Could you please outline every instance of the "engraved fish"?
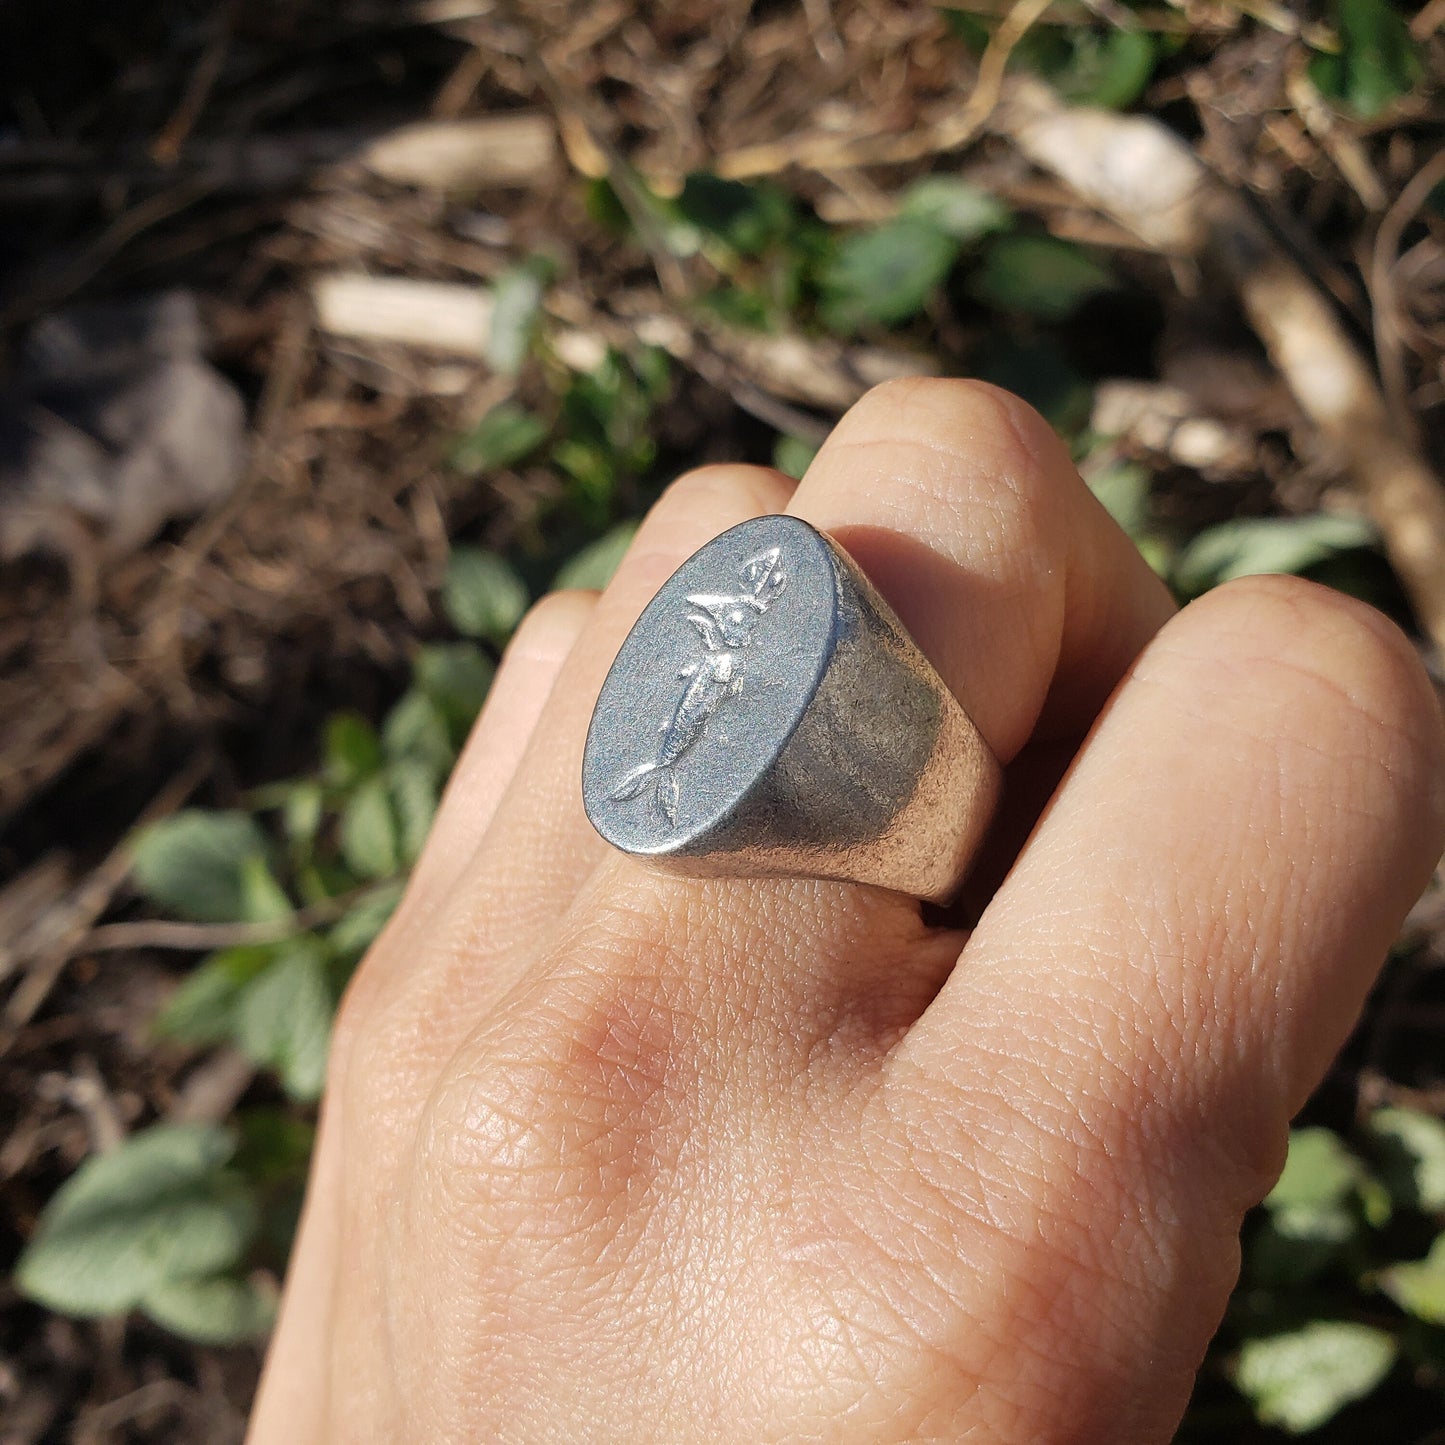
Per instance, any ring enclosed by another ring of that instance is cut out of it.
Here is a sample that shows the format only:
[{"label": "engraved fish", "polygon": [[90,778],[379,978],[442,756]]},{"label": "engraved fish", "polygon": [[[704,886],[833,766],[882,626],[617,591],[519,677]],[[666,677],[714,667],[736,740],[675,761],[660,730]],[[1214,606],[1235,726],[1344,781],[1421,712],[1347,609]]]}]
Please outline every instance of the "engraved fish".
[{"label": "engraved fish", "polygon": [[674,766],[695,746],[723,701],[739,692],[743,679],[743,660],[739,653],[752,644],[752,632],[759,618],[785,589],[787,578],[780,565],[781,549],[775,547],[744,564],[739,573],[745,590],[734,594],[690,594],[685,599],[693,610],[684,619],[697,630],[706,650],[700,660],[680,670],[679,677],[689,680],[669,719],[660,726],[661,740],[656,758],[633,769],[610,795],[612,801],[629,801],[651,787],[654,805],[672,825],[676,823],[678,792]]}]

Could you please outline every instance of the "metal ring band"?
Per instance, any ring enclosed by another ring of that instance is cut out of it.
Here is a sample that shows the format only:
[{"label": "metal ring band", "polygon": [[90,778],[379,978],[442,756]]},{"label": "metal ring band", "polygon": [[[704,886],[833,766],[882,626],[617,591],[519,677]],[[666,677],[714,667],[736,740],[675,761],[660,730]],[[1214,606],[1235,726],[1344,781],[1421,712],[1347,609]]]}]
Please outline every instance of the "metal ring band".
[{"label": "metal ring band", "polygon": [[955,895],[995,810],[1002,780],[999,765],[971,720],[859,568],[836,541],[797,518],[773,514],[738,524],[694,553],[659,590],[621,647],[595,705],[584,754],[582,788],[587,817],[609,844],[676,871],[697,875],[795,876],[852,880],[943,902]]}]

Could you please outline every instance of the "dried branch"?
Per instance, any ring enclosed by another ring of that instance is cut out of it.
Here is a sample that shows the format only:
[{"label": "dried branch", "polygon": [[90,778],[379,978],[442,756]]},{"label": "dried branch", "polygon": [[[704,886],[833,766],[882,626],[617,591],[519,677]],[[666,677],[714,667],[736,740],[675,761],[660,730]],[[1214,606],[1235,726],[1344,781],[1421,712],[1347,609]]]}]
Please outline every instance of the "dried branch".
[{"label": "dried branch", "polygon": [[1427,635],[1438,650],[1445,651],[1445,491],[1429,466],[1399,430],[1370,367],[1326,299],[1239,194],[1209,173],[1186,144],[1156,120],[1069,107],[1038,81],[1014,81],[994,123],[1036,164],[1058,176],[1079,195],[1167,255],[1192,258],[1221,274],[1236,289],[1249,319],[1298,404],[1346,466]]},{"label": "dried branch", "polygon": [[310,929],[337,922],[356,906],[387,890],[385,884],[360,888],[296,911],[288,917],[262,922],[200,923],[147,919],[106,924],[93,929],[78,941],[73,951],[90,953],[148,949],[200,952],[236,947],[261,946],[281,942]]}]

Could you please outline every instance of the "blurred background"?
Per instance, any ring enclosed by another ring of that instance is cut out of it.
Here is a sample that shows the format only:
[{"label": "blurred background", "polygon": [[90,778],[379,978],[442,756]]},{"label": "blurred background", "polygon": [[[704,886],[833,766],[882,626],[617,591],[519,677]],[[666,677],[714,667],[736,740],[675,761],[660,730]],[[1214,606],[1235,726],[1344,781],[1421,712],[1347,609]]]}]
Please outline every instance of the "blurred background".
[{"label": "blurred background", "polygon": [[[739,458],[800,473],[841,412],[876,381],[918,373],[983,376],[1021,392],[1065,435],[1088,482],[1183,600],[1246,571],[1300,571],[1367,598],[1405,624],[1438,678],[1445,621],[1445,3],[1270,0],[554,0],[140,0],[124,5],[0,8],[0,1443],[239,1441],[297,1212],[336,997],[397,897],[501,648],[529,601],[554,586],[603,584],[641,510],[681,468]],[[1348,1048],[1299,1124],[1282,1184],[1246,1226],[1243,1275],[1180,1439],[1445,1442],[1445,890],[1419,903]]]}]

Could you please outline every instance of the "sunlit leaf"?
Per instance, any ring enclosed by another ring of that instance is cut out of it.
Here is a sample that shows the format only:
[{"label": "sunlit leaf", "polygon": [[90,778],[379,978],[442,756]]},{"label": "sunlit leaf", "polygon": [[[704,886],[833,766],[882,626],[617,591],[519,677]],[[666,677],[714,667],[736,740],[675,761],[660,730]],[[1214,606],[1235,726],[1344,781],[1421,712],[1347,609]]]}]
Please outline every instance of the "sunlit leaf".
[{"label": "sunlit leaf", "polygon": [[608,584],[637,532],[637,522],[627,522],[615,527],[596,540],[581,549],[559,568],[552,581],[552,590],[583,589],[602,589]]},{"label": "sunlit leaf", "polygon": [[455,445],[451,458],[453,466],[465,475],[478,475],[507,467],[525,459],[547,439],[549,428],[540,419],[513,402],[503,402],[491,409],[471,431]]},{"label": "sunlit leaf", "polygon": [[1321,1126],[1291,1130],[1286,1162],[1279,1179],[1264,1202],[1265,1208],[1273,1212],[1332,1209],[1344,1205],[1352,1198],[1362,1173],[1362,1165],[1333,1131]]},{"label": "sunlit leaf", "polygon": [[912,184],[903,195],[899,215],[927,224],[962,243],[973,241],[986,234],[1007,228],[1013,219],[1010,209],[992,195],[962,178],[944,175],[926,177]]},{"label": "sunlit leaf", "polygon": [[388,714],[382,729],[382,745],[387,758],[393,760],[408,759],[423,762],[439,780],[448,773],[455,757],[455,750],[447,719],[434,699],[418,687],[408,690]]},{"label": "sunlit leaf", "polygon": [[274,962],[247,987],[236,1007],[236,1036],[238,1044],[255,1062],[275,1070],[292,1097],[308,1100],[319,1096],[324,1079],[334,1001],[328,987],[322,951],[313,938],[300,938],[281,947]]},{"label": "sunlit leaf", "polygon": [[401,867],[401,849],[389,791],[385,778],[379,775],[368,779],[358,786],[347,801],[340,820],[340,837],[342,854],[348,867],[360,878],[369,880],[390,877]]},{"label": "sunlit leaf", "polygon": [[451,549],[443,594],[448,617],[460,633],[498,643],[505,642],[525,612],[530,600],[526,586],[508,562],[494,551],[459,545]]},{"label": "sunlit leaf", "polygon": [[264,1336],[274,1322],[277,1303],[276,1293],[249,1280],[221,1276],[207,1278],[170,1280],[150,1290],[140,1304],[146,1316],[181,1337],[203,1344],[224,1345],[241,1343]]},{"label": "sunlit leaf", "polygon": [[1299,1285],[1317,1278],[1334,1264],[1344,1246],[1357,1237],[1364,1225],[1364,1197],[1370,1183],[1366,1170],[1333,1131],[1321,1127],[1292,1130],[1286,1165],[1278,1183],[1264,1202],[1264,1217],[1249,1237],[1245,1263],[1246,1275],[1253,1284],[1272,1287]]},{"label": "sunlit leaf", "polygon": [[903,215],[874,229],[844,236],[820,276],[823,316],[830,328],[847,333],[867,324],[887,325],[906,321],[922,310],[948,276],[960,251],[960,242],[933,222]]},{"label": "sunlit leaf", "polygon": [[134,1134],[115,1151],[89,1159],[53,1197],[16,1270],[16,1283],[27,1296],[55,1309],[79,1315],[103,1315],[129,1310],[166,1282],[217,1273],[235,1265],[251,1237],[257,1216],[251,1199],[222,1168],[235,1148],[230,1132],[204,1124],[158,1125]]},{"label": "sunlit leaf", "polygon": [[433,771],[419,760],[403,759],[389,766],[386,774],[397,824],[397,840],[403,862],[410,865],[419,856],[435,816],[438,803],[438,783]]},{"label": "sunlit leaf", "polygon": [[289,786],[282,807],[282,824],[287,838],[295,846],[304,850],[313,845],[323,821],[325,802],[322,786],[316,779],[304,779]]},{"label": "sunlit leaf", "polygon": [[1249,1340],[1241,1347],[1234,1375],[1236,1385],[1252,1402],[1260,1421],[1300,1435],[1315,1430],[1347,1405],[1370,1394],[1390,1372],[1399,1353],[1394,1339],[1386,1332],[1351,1322],[1318,1320],[1290,1332]]},{"label": "sunlit leaf", "polygon": [[328,945],[336,953],[344,957],[358,956],[366,950],[380,933],[401,900],[403,888],[402,880],[395,880],[393,884],[383,884],[369,891],[327,934]]},{"label": "sunlit leaf", "polygon": [[1393,1197],[1402,1205],[1429,1213],[1445,1214],[1445,1122],[1439,1116],[1412,1109],[1393,1107],[1378,1109],[1370,1118],[1368,1127],[1380,1157],[1380,1172]]},{"label": "sunlit leaf", "polygon": [[1091,471],[1087,475],[1087,484],[1117,524],[1134,540],[1141,536],[1149,523],[1151,478],[1148,469],[1134,462],[1118,461]]},{"label": "sunlit leaf", "polygon": [[774,446],[773,464],[780,472],[800,480],[818,452],[818,445],[793,436],[779,436]]},{"label": "sunlit leaf", "polygon": [[1221,523],[1201,533],[1179,554],[1172,581],[1183,596],[1194,597],[1214,586],[1237,577],[1270,573],[1299,573],[1342,552],[1373,546],[1378,539],[1374,527],[1362,517],[1327,512],[1301,517],[1241,518]]},{"label": "sunlit leaf", "polygon": [[155,1025],[158,1032],[181,1042],[199,1046],[226,1041],[234,1035],[238,1002],[249,984],[273,962],[278,945],[252,945],[227,949],[210,955],[189,974],[159,1013]]},{"label": "sunlit leaf", "polygon": [[1445,1326],[1445,1233],[1437,1236],[1427,1255],[1421,1260],[1399,1264],[1380,1272],[1380,1287],[1403,1309],[1417,1319],[1432,1325]]},{"label": "sunlit leaf", "polygon": [[428,645],[419,650],[413,665],[415,685],[433,703],[446,725],[454,750],[464,741],[485,699],[495,672],[495,665],[473,642]]},{"label": "sunlit leaf", "polygon": [[203,921],[250,921],[246,875],[247,863],[266,860],[266,841],[254,819],[243,813],[193,809],[181,811],[140,830],[132,840],[133,876],[138,887],[153,902],[178,916]]},{"label": "sunlit leaf", "polygon": [[265,857],[254,856],[245,860],[241,869],[242,917],[245,921],[259,923],[281,922],[292,917],[295,911],[290,899],[271,871]]},{"label": "sunlit leaf", "polygon": [[486,353],[488,361],[496,371],[509,376],[518,372],[530,353],[539,329],[545,292],[555,272],[555,267],[549,258],[534,256],[503,271],[494,284],[492,290],[494,305]]}]

